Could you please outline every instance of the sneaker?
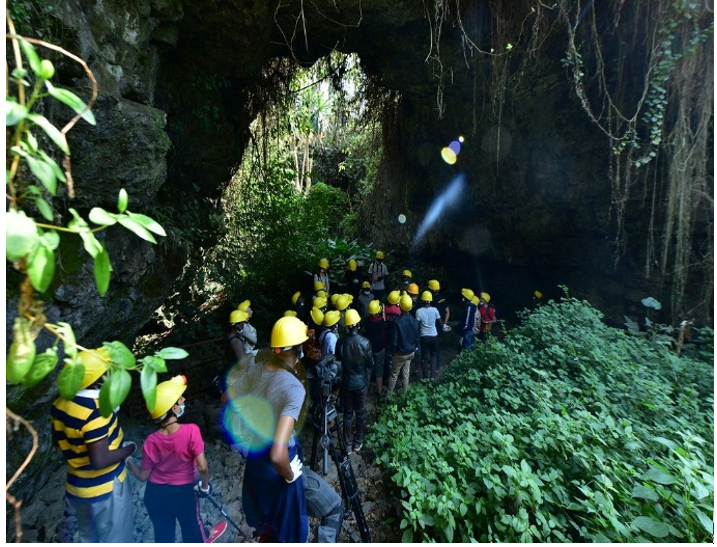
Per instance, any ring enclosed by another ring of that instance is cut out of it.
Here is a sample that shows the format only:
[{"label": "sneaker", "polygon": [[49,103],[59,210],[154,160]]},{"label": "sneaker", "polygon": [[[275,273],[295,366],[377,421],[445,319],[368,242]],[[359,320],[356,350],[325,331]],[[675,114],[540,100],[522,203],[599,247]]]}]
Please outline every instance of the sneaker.
[{"label": "sneaker", "polygon": [[363,445],[363,443],[359,443],[353,448],[353,452],[358,454],[361,450]]}]

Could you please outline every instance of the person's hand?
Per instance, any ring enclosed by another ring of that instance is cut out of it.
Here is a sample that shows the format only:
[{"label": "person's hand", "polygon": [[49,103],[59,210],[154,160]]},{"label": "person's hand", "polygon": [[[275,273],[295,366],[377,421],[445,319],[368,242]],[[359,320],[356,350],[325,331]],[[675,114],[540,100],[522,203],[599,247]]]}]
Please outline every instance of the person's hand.
[{"label": "person's hand", "polygon": [[199,497],[208,497],[212,490],[211,483],[208,483],[205,489],[205,486],[201,480],[194,486],[194,490],[198,493]]},{"label": "person's hand", "polygon": [[131,457],[136,451],[137,447],[136,443],[135,443],[131,441],[123,441],[121,448],[133,447],[131,453],[126,457]]},{"label": "person's hand", "polygon": [[291,480],[287,479],[286,480],[287,483],[292,483],[298,479],[302,475],[302,471],[303,465],[297,454],[290,463],[291,469],[293,473],[293,477]]},{"label": "person's hand", "polygon": [[443,324],[442,329],[445,332],[447,332],[451,330],[451,327],[447,324]]}]

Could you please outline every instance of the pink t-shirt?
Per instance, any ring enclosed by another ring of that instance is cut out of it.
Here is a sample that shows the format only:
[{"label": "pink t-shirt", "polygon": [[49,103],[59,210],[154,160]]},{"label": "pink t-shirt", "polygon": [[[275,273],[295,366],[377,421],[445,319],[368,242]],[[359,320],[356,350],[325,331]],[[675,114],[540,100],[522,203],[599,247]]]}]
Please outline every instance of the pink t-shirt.
[{"label": "pink t-shirt", "polygon": [[143,446],[142,469],[151,470],[149,481],[156,484],[179,485],[191,484],[197,481],[196,460],[197,456],[204,452],[204,443],[198,426],[194,424],[182,424],[174,434],[164,435],[159,432],[152,433],[145,441]]}]

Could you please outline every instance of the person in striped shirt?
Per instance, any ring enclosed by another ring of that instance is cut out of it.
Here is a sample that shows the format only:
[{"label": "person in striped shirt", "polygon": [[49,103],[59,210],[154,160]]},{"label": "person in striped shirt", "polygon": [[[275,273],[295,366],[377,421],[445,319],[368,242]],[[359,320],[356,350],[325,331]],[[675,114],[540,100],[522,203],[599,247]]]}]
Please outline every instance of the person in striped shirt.
[{"label": "person in striped shirt", "polygon": [[75,514],[80,542],[124,543],[133,541],[133,510],[132,497],[124,460],[135,452],[137,446],[133,443],[123,444],[123,433],[115,411],[108,417],[103,417],[100,412],[99,395],[103,375],[109,367],[110,357],[106,347],[93,350],[80,352],[79,357],[85,368],[81,389],[71,401],[58,397],[51,407],[51,418],[53,443],[59,447],[68,464],[65,500],[71,515]]}]

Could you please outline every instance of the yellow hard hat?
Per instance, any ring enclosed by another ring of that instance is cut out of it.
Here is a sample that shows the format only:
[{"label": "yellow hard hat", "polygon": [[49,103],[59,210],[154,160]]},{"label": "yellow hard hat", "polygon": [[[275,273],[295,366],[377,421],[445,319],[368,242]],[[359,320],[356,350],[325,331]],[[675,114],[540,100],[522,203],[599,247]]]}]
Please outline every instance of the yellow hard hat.
[{"label": "yellow hard hat", "polygon": [[80,388],[83,389],[95,383],[109,368],[111,361],[109,350],[105,347],[101,347],[93,350],[84,350],[79,352],[78,356],[85,368],[84,375]]},{"label": "yellow hard hat", "polygon": [[353,295],[349,294],[344,295],[347,296],[349,305],[352,303],[354,299]]},{"label": "yellow hard hat", "polygon": [[462,296],[468,300],[472,300],[474,293],[471,289],[467,288],[463,288],[461,291]]},{"label": "yellow hard hat", "polygon": [[357,310],[350,309],[346,311],[344,319],[344,325],[348,327],[360,323],[361,318]]},{"label": "yellow hard hat", "polygon": [[316,292],[316,297],[319,298],[324,298],[324,300],[327,296],[327,295],[326,291],[322,290],[320,290]]},{"label": "yellow hard hat", "polygon": [[405,294],[401,297],[400,302],[400,306],[401,310],[405,312],[409,312],[412,308],[413,306],[413,302],[411,298],[408,294]]},{"label": "yellow hard hat", "polygon": [[480,298],[477,296],[473,296],[473,299],[472,297],[471,302],[477,306],[480,304]]},{"label": "yellow hard hat", "polygon": [[314,292],[325,289],[325,284],[324,282],[316,281],[313,286]]},{"label": "yellow hard hat", "polygon": [[357,267],[357,263],[356,261],[352,259],[353,260],[349,260],[348,265],[349,270],[352,271],[356,271]]},{"label": "yellow hard hat", "polygon": [[320,309],[326,307],[327,303],[326,298],[324,297],[318,297],[313,301],[314,306]]},{"label": "yellow hard hat", "polygon": [[238,309],[231,312],[229,320],[229,324],[235,324],[243,322],[246,322],[248,318],[248,314],[242,310]]},{"label": "yellow hard hat", "polygon": [[335,307],[336,303],[337,300],[340,295],[339,293],[335,293],[330,296],[330,301],[331,305]]},{"label": "yellow hard hat", "polygon": [[171,409],[178,401],[186,389],[187,385],[186,377],[182,375],[178,375],[167,381],[159,383],[156,387],[156,399],[154,409],[147,407],[151,417],[157,422],[162,420]]},{"label": "yellow hard hat", "polygon": [[433,298],[433,296],[431,292],[427,290],[423,292],[421,296],[421,300],[425,302],[432,302]]},{"label": "yellow hard hat", "polygon": [[310,313],[313,321],[318,325],[320,325],[323,323],[324,313],[318,307],[314,306],[312,308]]},{"label": "yellow hard hat", "polygon": [[403,270],[402,275],[406,277],[412,278],[412,274],[410,270]]},{"label": "yellow hard hat", "polygon": [[337,299],[335,305],[336,309],[340,311],[342,311],[346,309],[349,304],[349,300],[348,295],[345,294],[341,294]]},{"label": "yellow hard hat", "polygon": [[250,309],[251,305],[251,301],[247,299],[239,304],[236,309],[246,312],[249,307]]},{"label": "yellow hard hat", "polygon": [[361,287],[363,288],[361,289],[371,288],[371,284],[367,281],[363,281]]},{"label": "yellow hard hat", "polygon": [[298,313],[294,310],[286,310],[284,314],[284,317],[297,317]]},{"label": "yellow hard hat", "polygon": [[307,325],[297,318],[292,316],[284,316],[275,323],[272,329],[270,339],[270,346],[273,348],[283,348],[287,349],[301,344],[308,339],[308,329]]},{"label": "yellow hard hat", "polygon": [[534,295],[537,299],[541,299],[543,298],[543,294],[539,290],[535,290],[537,291],[534,291]]},{"label": "yellow hard hat", "polygon": [[387,299],[390,304],[394,305],[398,303],[400,299],[400,293],[398,290],[394,290],[389,293]]},{"label": "yellow hard hat", "polygon": [[298,291],[294,293],[291,299],[293,305],[296,305],[298,300],[301,296],[301,292],[299,291]]},{"label": "yellow hard hat", "polygon": [[327,327],[330,327],[336,324],[339,320],[341,316],[340,312],[336,310],[330,310],[332,311],[327,311],[324,315],[323,325]]},{"label": "yellow hard hat", "polygon": [[490,302],[491,298],[491,297],[488,293],[484,292],[481,292],[479,297],[487,303]]},{"label": "yellow hard hat", "polygon": [[369,314],[374,315],[378,315],[381,311],[381,305],[379,300],[373,300],[369,303],[368,308]]},{"label": "yellow hard hat", "polygon": [[412,295],[418,295],[420,291],[419,286],[415,283],[410,283],[407,289],[407,292]]},{"label": "yellow hard hat", "polygon": [[384,259],[384,255],[383,251],[380,251],[380,250],[376,252],[376,259],[380,259],[378,260]]},{"label": "yellow hard hat", "polygon": [[329,263],[327,259],[323,258],[319,260],[318,265],[321,268],[327,270],[329,269]]},{"label": "yellow hard hat", "polygon": [[428,285],[429,289],[433,291],[439,291],[440,289],[440,284],[437,280],[433,279],[428,281]]}]

